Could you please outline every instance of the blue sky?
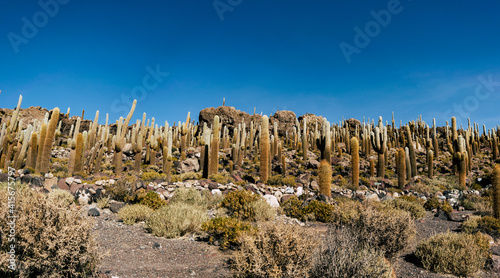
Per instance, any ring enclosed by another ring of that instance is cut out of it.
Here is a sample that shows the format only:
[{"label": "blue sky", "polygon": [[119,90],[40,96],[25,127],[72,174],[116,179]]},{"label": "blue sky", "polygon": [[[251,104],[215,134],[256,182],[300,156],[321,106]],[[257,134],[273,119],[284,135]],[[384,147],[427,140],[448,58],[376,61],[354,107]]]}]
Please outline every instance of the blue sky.
[{"label": "blue sky", "polygon": [[[23,109],[30,106],[59,107],[64,113],[69,106],[73,115],[80,115],[85,108],[87,118],[93,118],[96,110],[100,110],[102,124],[105,114],[109,113],[111,122],[126,114],[132,100],[138,98],[136,117],[142,117],[143,111],[160,123],[184,120],[188,110],[196,120],[200,109],[222,105],[222,98],[226,97],[226,104],[252,114],[255,106],[257,113],[271,114],[279,110],[292,110],[299,116],[307,112],[325,116],[333,123],[345,118],[376,118],[380,115],[389,120],[393,110],[398,122],[416,119],[420,114],[428,124],[435,118],[440,126],[454,114],[464,124],[468,115],[474,121],[491,127],[500,123],[500,22],[498,1],[434,1],[427,0],[353,1],[268,1],[256,0],[162,1],[158,0],[124,1],[67,0],[13,1],[0,0],[0,107],[15,107],[19,94],[23,95]],[[346,48],[353,52],[345,56]]]}]

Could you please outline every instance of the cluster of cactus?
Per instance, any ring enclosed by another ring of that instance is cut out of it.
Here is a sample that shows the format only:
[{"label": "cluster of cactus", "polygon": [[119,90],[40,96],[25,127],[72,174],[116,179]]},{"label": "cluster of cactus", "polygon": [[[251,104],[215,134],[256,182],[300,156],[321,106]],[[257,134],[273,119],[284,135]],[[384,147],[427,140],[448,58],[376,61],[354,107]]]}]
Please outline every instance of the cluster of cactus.
[{"label": "cluster of cactus", "polygon": [[[231,158],[226,167],[230,172],[243,169],[244,161],[253,161],[259,164],[260,182],[267,182],[275,170],[286,177],[288,152],[292,149],[301,154],[303,163],[308,163],[310,154],[317,153],[322,164],[318,167],[321,192],[328,196],[331,179],[331,170],[332,156],[342,157],[343,152],[351,155],[352,187],[357,190],[361,170],[370,171],[370,177],[384,178],[387,167],[397,168],[398,187],[402,188],[416,176],[423,174],[420,169],[427,169],[428,178],[434,177],[434,161],[440,155],[447,155],[446,148],[452,156],[454,169],[461,187],[466,187],[467,174],[471,171],[472,159],[484,146],[489,147],[493,161],[498,159],[498,128],[486,131],[484,125],[482,136],[476,123],[466,129],[458,128],[455,117],[451,119],[451,127],[447,125],[445,131],[438,133],[435,120],[431,128],[420,119],[395,127],[394,115],[390,125],[379,118],[377,124],[369,120],[354,128],[346,121],[332,124],[325,119],[316,120],[306,117],[296,121],[292,128],[280,135],[276,119],[271,124],[269,116],[262,116],[262,121],[241,122],[232,130],[222,123],[220,117],[215,115],[211,124],[196,125],[188,114],[185,123],[174,123],[172,127],[166,121],[164,126],[159,127],[153,118],[147,119],[145,115],[133,125],[129,126],[136,104],[135,100],[127,116],[116,121],[116,131],[109,126],[107,115],[105,125],[99,125],[99,110],[87,130],[83,130],[81,123],[83,118],[77,117],[75,126],[71,126],[67,141],[70,152],[68,163],[68,176],[78,172],[96,173],[101,171],[101,165],[105,157],[113,157],[115,176],[120,176],[123,169],[123,149],[130,143],[133,156],[132,170],[139,175],[144,164],[155,165],[165,173],[170,181],[174,157],[184,160],[193,148],[200,148],[200,170],[204,179],[219,173],[219,151],[230,152]],[[50,171],[51,152],[54,144],[61,135],[61,117],[69,117],[69,111],[62,115],[57,107],[46,115],[43,121],[24,126],[19,116],[22,96],[9,122],[2,123],[0,133],[0,167],[33,168],[36,172],[43,173]],[[417,167],[416,151],[424,146],[426,153],[426,163]],[[391,165],[394,152],[395,165]],[[376,165],[372,153],[377,155]],[[363,164],[362,158],[369,163]],[[439,145],[439,138],[443,144]]]}]

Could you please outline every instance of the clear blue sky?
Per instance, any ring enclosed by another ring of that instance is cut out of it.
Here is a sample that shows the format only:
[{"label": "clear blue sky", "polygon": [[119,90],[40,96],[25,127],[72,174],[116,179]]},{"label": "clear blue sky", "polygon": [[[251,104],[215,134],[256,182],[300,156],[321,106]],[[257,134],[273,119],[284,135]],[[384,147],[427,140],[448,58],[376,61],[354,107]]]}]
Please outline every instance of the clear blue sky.
[{"label": "clear blue sky", "polygon": [[[395,111],[397,122],[415,119],[421,114],[429,124],[434,116],[440,126],[454,114],[465,121],[464,116],[470,115],[472,120],[491,127],[500,123],[500,1],[433,1],[429,0],[351,1],[290,1],[236,0],[122,1],[68,0],[14,1],[0,0],[0,107],[15,107],[19,93],[24,97],[23,106],[59,107],[64,113],[69,106],[73,115],[80,115],[85,108],[87,118],[93,118],[95,111],[100,110],[102,123],[105,114],[109,112],[111,122],[124,115],[134,96],[139,98],[135,116],[140,117],[145,112],[159,123],[184,120],[188,110],[196,120],[200,109],[221,105],[224,96],[228,105],[252,114],[255,106],[258,113],[271,114],[278,110],[293,110],[298,116],[307,112],[325,116],[333,123],[345,118],[382,117],[390,121],[391,111]],[[345,56],[342,49],[354,52]]]}]

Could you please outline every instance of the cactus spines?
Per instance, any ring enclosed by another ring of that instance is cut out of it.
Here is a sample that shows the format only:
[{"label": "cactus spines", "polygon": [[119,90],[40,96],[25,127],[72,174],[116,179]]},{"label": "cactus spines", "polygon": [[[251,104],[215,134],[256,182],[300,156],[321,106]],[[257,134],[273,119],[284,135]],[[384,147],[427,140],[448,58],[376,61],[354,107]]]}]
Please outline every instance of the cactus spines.
[{"label": "cactus spines", "polygon": [[220,126],[220,121],[219,116],[215,115],[214,118],[213,125],[213,129],[212,140],[210,146],[209,166],[208,175],[209,176],[216,174],[217,174],[218,170],[218,154],[219,148]]},{"label": "cactus spines", "polygon": [[433,162],[434,154],[432,150],[429,150],[429,152],[427,154],[428,173],[428,178],[432,179],[433,177]]},{"label": "cactus spines", "polygon": [[332,177],[332,172],[330,164],[326,160],[322,160],[319,166],[319,186],[320,194],[323,194],[329,197],[331,197],[331,189],[330,189]]},{"label": "cactus spines", "polygon": [[270,148],[269,125],[269,120],[266,114],[262,118],[261,132],[260,139],[260,182],[266,183],[268,179],[270,170]]},{"label": "cactus spines", "polygon": [[493,214],[495,218],[500,219],[500,165],[496,165],[493,171],[492,183],[493,187]]},{"label": "cactus spines", "polygon": [[43,141],[43,149],[40,168],[39,167],[39,171],[43,173],[47,173],[49,170],[50,157],[56,129],[58,124],[60,111],[59,108],[55,107],[53,111],[50,119],[45,138]]},{"label": "cactus spines", "polygon": [[352,189],[356,190],[359,186],[359,142],[357,138],[352,136],[351,141],[351,154],[352,160],[351,158],[352,176],[352,180],[351,178],[352,184]]}]

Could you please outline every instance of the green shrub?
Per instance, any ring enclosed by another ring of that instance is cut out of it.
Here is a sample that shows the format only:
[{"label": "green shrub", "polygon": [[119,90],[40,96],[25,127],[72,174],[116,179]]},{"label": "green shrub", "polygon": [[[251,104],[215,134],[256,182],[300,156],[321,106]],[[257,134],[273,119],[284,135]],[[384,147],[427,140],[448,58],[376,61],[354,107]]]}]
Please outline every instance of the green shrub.
[{"label": "green shrub", "polygon": [[255,212],[251,204],[252,203],[260,199],[261,197],[249,191],[245,190],[238,190],[227,193],[220,205],[220,206],[227,209],[230,216],[238,218],[242,220],[254,220],[255,216]]},{"label": "green shrub", "polygon": [[404,250],[411,246],[414,242],[416,234],[416,228],[409,212],[393,209],[381,209],[366,207],[359,215],[359,219],[356,220],[348,226],[353,226],[359,233],[361,237],[367,242],[371,242],[384,253],[385,257],[390,258],[394,257]]},{"label": "green shrub", "polygon": [[253,234],[244,234],[240,239],[241,244],[239,250],[233,253],[233,257],[230,266],[236,273],[235,277],[307,277],[309,269],[312,265],[312,255],[318,243],[317,239],[311,231],[300,227],[280,224],[267,223],[259,227],[259,231]]},{"label": "green shrub", "polygon": [[10,244],[9,240],[10,228],[8,224],[12,219],[7,204],[8,197],[12,197],[4,185],[0,185],[0,199],[3,203],[0,207],[0,253],[0,277],[86,277],[94,275],[101,258],[100,254],[92,232],[94,224],[92,219],[83,214],[73,205],[67,206],[64,198],[60,199],[40,193],[18,184],[15,193],[15,215],[17,216],[15,224],[15,237],[16,271],[8,270],[9,260]]},{"label": "green shrub", "polygon": [[155,171],[144,171],[141,176],[141,180],[146,181],[152,181],[160,179],[164,178],[163,177],[161,174]]},{"label": "green shrub", "polygon": [[118,217],[122,220],[124,224],[131,225],[135,224],[136,222],[145,221],[153,214],[154,210],[148,206],[140,204],[135,204],[133,205],[129,205],[125,206],[118,211]]},{"label": "green shrub", "polygon": [[283,212],[286,216],[298,219],[302,219],[302,201],[298,199],[295,195],[286,201],[282,204],[281,208]]},{"label": "green shrub", "polygon": [[460,228],[466,233],[471,233],[475,232],[478,227],[478,222],[476,221],[482,217],[479,216],[471,216],[470,219],[467,220],[461,223]]},{"label": "green shrub", "polygon": [[161,207],[166,205],[166,202],[154,191],[150,191],[146,193],[146,195],[142,198],[141,198],[139,202],[140,204],[145,205],[153,209],[157,209]]},{"label": "green shrub", "polygon": [[170,198],[169,203],[172,204],[179,203],[183,203],[191,205],[195,205],[203,207],[205,206],[205,201],[203,197],[199,191],[195,188],[179,188],[174,191],[174,195]]},{"label": "green shrub", "polygon": [[450,205],[448,201],[446,201],[442,204],[441,209],[441,210],[447,213],[448,214],[450,214],[453,210],[452,206]]},{"label": "green shrub", "polygon": [[425,202],[424,207],[427,210],[440,209],[441,207],[441,203],[440,203],[438,198],[436,197],[432,197]]},{"label": "green shrub", "polygon": [[323,278],[338,277],[371,277],[390,278],[395,273],[390,264],[384,257],[383,252],[374,246],[359,234],[358,231],[349,226],[341,229],[330,228],[324,243],[316,252],[314,256],[314,264],[311,270],[311,277]]},{"label": "green shrub", "polygon": [[230,217],[218,217],[210,220],[202,224],[202,230],[206,232],[209,236],[209,239],[213,244],[216,240],[219,244],[220,249],[237,248],[240,244],[240,238],[243,234],[248,232],[252,233],[256,231],[256,228],[250,224],[242,221],[236,218]]},{"label": "green shrub", "polygon": [[229,174],[225,173],[219,173],[209,176],[209,179],[220,184],[224,184],[233,183],[234,181],[234,180]]},{"label": "green shrub", "polygon": [[62,207],[68,207],[75,202],[75,197],[68,191],[60,189],[53,189],[48,195],[49,200],[54,203],[59,205]]},{"label": "green shrub", "polygon": [[397,198],[395,199],[384,203],[387,205],[393,208],[410,212],[411,215],[413,219],[421,219],[425,217],[426,216],[426,212],[424,208],[420,203],[408,201],[404,199]]},{"label": "green shrub", "polygon": [[472,275],[485,266],[486,261],[490,257],[489,246],[489,239],[480,233],[471,234],[447,232],[436,235],[421,242],[417,247],[415,254],[425,268],[435,272],[453,274],[459,276],[465,276]]},{"label": "green shrub", "polygon": [[271,186],[288,186],[295,187],[296,185],[296,178],[293,176],[288,176],[284,177],[281,175],[273,175],[268,178],[267,184]]},{"label": "green shrub", "polygon": [[129,179],[125,178],[124,179],[120,179],[113,184],[105,185],[104,184],[104,188],[111,199],[118,201],[127,202],[132,201],[136,199],[135,192],[135,186],[137,181],[132,178]]},{"label": "green shrub", "polygon": [[164,206],[154,212],[146,222],[149,231],[150,231],[156,236],[171,238],[182,236],[188,233],[195,233],[200,231],[201,225],[204,222],[208,219],[205,209],[198,206],[184,203],[176,203]]},{"label": "green shrub", "polygon": [[424,205],[426,201],[425,201],[421,198],[419,198],[413,195],[403,195],[397,198],[400,199],[405,200],[407,201],[420,204],[420,205]]},{"label": "green shrub", "polygon": [[316,200],[312,200],[307,206],[302,209],[302,214],[304,219],[305,218],[308,220],[314,220],[326,223],[332,221],[333,211],[334,207],[332,205],[322,202]]},{"label": "green shrub", "polygon": [[201,178],[202,174],[201,173],[191,172],[187,172],[189,173],[185,173],[178,175],[173,175],[171,179],[172,182],[178,182],[188,180],[198,180]]},{"label": "green shrub", "polygon": [[490,216],[484,216],[477,220],[478,227],[480,230],[485,232],[494,236],[496,236],[500,235],[500,220]]}]

